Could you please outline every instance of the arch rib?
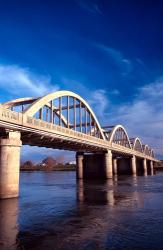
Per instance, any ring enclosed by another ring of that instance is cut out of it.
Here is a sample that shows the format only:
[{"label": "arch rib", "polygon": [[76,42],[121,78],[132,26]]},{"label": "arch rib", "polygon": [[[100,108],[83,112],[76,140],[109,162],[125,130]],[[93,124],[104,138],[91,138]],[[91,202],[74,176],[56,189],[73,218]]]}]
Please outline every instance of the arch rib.
[{"label": "arch rib", "polygon": [[118,129],[122,129],[124,132],[126,136],[129,147],[130,148],[132,148],[131,145],[129,138],[129,137],[125,128],[121,125],[117,125],[115,126],[114,126],[110,134],[110,136],[109,141],[112,142],[115,134]]},{"label": "arch rib", "polygon": [[[27,97],[25,98],[21,98],[15,99],[11,101],[3,103],[2,106],[5,108],[9,109],[14,107],[28,104],[32,104],[35,101],[41,98],[39,97],[40,98]],[[64,125],[67,126],[68,124],[68,122],[66,118],[61,114],[61,119]],[[57,111],[55,111],[55,107],[53,105],[53,109],[56,115],[59,117],[59,112]],[[46,104],[46,106],[50,108],[50,104]],[[26,110],[25,108],[24,111]]]},{"label": "arch rib", "polygon": [[76,94],[70,91],[56,91],[58,92],[51,93],[44,96],[40,98],[35,101],[25,110],[22,113],[28,116],[32,116],[31,117],[36,114],[39,110],[40,109],[45,105],[51,101],[57,98],[66,96],[73,97],[82,102],[88,110],[96,123],[101,135],[102,139],[106,140],[105,139],[105,137],[101,127],[93,111],[86,101],[83,98]]},{"label": "arch rib", "polygon": [[151,155],[154,159],[155,156],[154,151],[155,150],[151,149]]},{"label": "arch rib", "polygon": [[150,151],[148,145],[146,144],[147,145],[143,145],[143,152],[148,155],[149,155]]},{"label": "arch rib", "polygon": [[23,105],[27,104],[31,104],[39,98],[27,97],[25,98],[20,98],[16,99],[3,103],[2,104],[3,107],[6,108],[11,108],[15,106]]},{"label": "arch rib", "polygon": [[138,142],[140,146],[141,150],[142,153],[143,151],[143,149],[141,141],[138,137],[136,137],[133,142],[133,149],[137,150],[136,149],[136,143]]}]

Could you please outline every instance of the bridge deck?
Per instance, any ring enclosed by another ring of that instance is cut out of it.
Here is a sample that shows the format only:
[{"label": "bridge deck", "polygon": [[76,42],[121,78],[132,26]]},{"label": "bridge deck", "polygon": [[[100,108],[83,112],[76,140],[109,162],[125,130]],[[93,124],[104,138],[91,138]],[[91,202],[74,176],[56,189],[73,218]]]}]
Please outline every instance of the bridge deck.
[{"label": "bridge deck", "polygon": [[101,139],[79,132],[66,128],[47,122],[27,116],[24,114],[6,109],[0,106],[0,123],[1,133],[2,137],[5,129],[17,130],[21,132],[21,137],[23,145],[30,145],[35,146],[69,150],[75,151],[92,152],[104,152],[110,149],[115,153],[122,155],[134,155],[141,158],[145,158],[153,161],[157,161],[156,159],[150,156],[132,149],[128,148],[106,140]]}]

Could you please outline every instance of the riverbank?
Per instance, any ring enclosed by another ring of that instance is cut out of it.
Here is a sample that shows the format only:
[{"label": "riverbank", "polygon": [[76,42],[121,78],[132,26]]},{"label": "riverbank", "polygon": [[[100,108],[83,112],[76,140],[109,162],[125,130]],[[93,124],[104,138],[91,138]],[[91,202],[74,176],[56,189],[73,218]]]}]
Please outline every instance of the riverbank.
[{"label": "riverbank", "polygon": [[34,166],[22,166],[20,167],[20,171],[75,171],[76,169],[76,165],[64,164],[66,165],[62,164],[59,164],[53,167],[42,166],[38,165]]}]

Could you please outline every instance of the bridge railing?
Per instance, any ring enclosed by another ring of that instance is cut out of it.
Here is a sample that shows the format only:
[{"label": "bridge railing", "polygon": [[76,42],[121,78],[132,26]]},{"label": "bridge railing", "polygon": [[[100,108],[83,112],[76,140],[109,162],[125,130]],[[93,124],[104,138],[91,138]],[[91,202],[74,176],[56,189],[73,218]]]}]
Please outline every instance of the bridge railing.
[{"label": "bridge railing", "polygon": [[[82,133],[77,131],[72,130],[67,128],[61,127],[61,126],[46,122],[36,118],[28,117],[24,115],[23,118],[23,125],[25,126],[29,126],[34,128],[38,128],[41,130],[56,133],[60,135],[71,137],[74,139],[83,140],[94,144],[104,148],[105,149],[113,149],[118,152],[122,152],[125,154],[131,154],[131,156],[135,152],[138,157],[146,157],[148,156],[143,153],[139,152],[129,148],[122,145],[117,144],[113,142],[105,141],[102,139],[98,138],[88,135]],[[148,158],[151,158],[149,155]]]},{"label": "bridge railing", "polygon": [[17,124],[22,125],[22,117],[23,117],[22,113],[17,112],[9,110],[10,109],[4,109],[0,104],[0,119],[4,121]]},{"label": "bridge railing", "polygon": [[29,126],[34,128],[38,128],[41,130],[55,133],[59,134],[58,133],[62,135],[71,137],[73,138],[85,140],[90,142],[94,142],[99,144],[105,148],[107,147],[104,145],[108,145],[107,146],[111,145],[111,143],[102,139],[85,134],[81,132],[76,131],[53,124],[42,120],[31,117],[29,117],[25,115],[23,115],[23,125],[25,126]]},{"label": "bridge railing", "polygon": [[108,145],[108,142],[106,142],[102,139],[97,138],[90,135],[85,134],[81,132],[76,131],[66,128],[38,119],[24,115],[21,113],[9,110],[4,108],[0,105],[0,120],[18,125],[24,126],[28,126],[42,130],[45,130],[51,132],[57,132],[61,133],[66,136],[67,135],[74,137],[74,138],[83,139],[87,140],[91,142],[93,141],[97,143],[97,142],[104,146],[104,144]]}]

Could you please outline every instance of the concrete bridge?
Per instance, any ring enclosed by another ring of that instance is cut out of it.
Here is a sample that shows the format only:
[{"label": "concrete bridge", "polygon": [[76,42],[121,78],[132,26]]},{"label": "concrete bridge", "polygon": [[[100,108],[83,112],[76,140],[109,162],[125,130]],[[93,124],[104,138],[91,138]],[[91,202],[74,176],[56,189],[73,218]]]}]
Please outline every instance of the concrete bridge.
[{"label": "concrete bridge", "polygon": [[77,173],[77,179],[94,178],[102,178],[106,179],[110,178],[114,175],[121,174],[144,174],[153,173],[153,166],[157,159],[155,158],[154,151],[147,146],[142,144],[140,138],[134,138],[130,139],[123,125],[109,126],[102,127],[92,109],[82,97],[70,91],[59,91],[37,98],[21,98],[0,104],[0,198],[6,198],[17,197],[19,193],[20,149],[22,145],[27,145],[76,151]]}]

